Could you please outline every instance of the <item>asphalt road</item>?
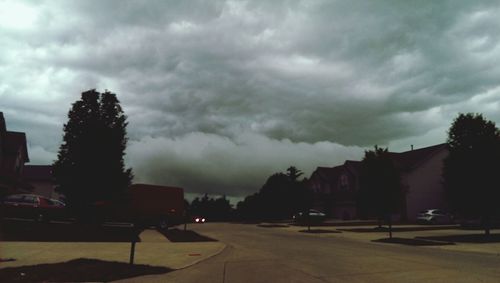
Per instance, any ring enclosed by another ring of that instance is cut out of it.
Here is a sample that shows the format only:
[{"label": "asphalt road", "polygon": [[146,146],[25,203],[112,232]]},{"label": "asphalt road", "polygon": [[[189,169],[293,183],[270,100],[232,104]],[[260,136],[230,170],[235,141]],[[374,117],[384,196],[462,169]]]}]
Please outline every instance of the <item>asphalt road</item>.
[{"label": "asphalt road", "polygon": [[434,248],[365,242],[346,237],[342,234],[325,237],[318,234],[311,235],[281,228],[266,228],[249,225],[222,223],[210,223],[199,225],[193,225],[189,228],[204,235],[212,237],[227,244],[227,248],[221,254],[193,266],[164,275],[158,281],[167,282],[223,282],[227,283],[238,282],[500,282],[500,257],[493,255],[442,250]]}]

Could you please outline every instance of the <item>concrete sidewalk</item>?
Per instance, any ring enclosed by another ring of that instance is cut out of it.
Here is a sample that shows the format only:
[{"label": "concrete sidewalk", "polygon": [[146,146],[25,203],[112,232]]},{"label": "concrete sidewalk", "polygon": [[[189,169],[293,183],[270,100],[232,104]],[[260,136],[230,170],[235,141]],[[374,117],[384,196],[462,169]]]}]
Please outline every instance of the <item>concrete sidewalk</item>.
[{"label": "concrete sidewalk", "polygon": [[[0,242],[0,257],[3,259],[15,258],[15,261],[10,261],[0,262],[0,268],[51,263],[58,263],[80,258],[96,259],[106,261],[129,262],[131,244],[124,242],[119,243],[99,242]],[[173,269],[179,269],[189,266],[219,253],[225,248],[225,244],[221,242],[195,242],[173,243],[171,242],[158,232],[154,230],[146,230],[140,234],[141,241],[136,244],[134,263],[166,267]]]}]

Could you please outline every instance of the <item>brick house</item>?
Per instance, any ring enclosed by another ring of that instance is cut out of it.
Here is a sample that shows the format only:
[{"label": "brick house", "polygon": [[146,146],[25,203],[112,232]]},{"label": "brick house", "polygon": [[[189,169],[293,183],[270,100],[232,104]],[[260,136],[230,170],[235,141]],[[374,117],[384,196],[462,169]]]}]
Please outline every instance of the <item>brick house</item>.
[{"label": "brick house", "polygon": [[308,186],[314,193],[314,208],[322,211],[331,217],[346,219],[351,219],[357,217],[357,205],[356,196],[359,186],[359,172],[361,162],[348,160],[342,165],[331,167],[318,167],[312,174],[308,181]]},{"label": "brick house", "polygon": [[0,112],[0,196],[17,191],[28,191],[30,186],[22,181],[22,176],[25,163],[29,161],[26,138],[25,133],[19,132],[7,131],[5,120],[2,112]]}]

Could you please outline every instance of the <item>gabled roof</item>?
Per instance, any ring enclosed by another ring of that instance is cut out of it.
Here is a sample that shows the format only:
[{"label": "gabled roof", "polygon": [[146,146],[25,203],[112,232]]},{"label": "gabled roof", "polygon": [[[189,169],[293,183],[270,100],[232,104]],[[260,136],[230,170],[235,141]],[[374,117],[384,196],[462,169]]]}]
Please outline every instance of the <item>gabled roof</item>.
[{"label": "gabled roof", "polygon": [[414,150],[399,153],[389,152],[397,168],[404,171],[410,170],[414,168],[438,152],[442,150],[447,148],[447,143],[442,143],[444,144],[440,144],[432,146]]},{"label": "gabled roof", "polygon": [[[447,148],[447,143],[441,144],[414,150],[399,153],[389,152],[389,153],[397,168],[402,171],[410,171],[430,158],[435,154]],[[343,165],[332,167],[318,167],[312,174],[310,180],[316,178],[325,183],[333,184],[337,184],[341,174],[345,170],[349,171],[356,179],[360,176],[362,161],[346,160]]]},{"label": "gabled roof", "polygon": [[321,179],[329,183],[335,183],[338,179],[342,170],[343,165],[339,165],[341,166],[331,167],[317,167],[317,168],[313,173],[314,176],[315,174]]},{"label": "gabled roof", "polygon": [[53,180],[52,173],[52,166],[50,165],[25,165],[23,171],[23,179],[28,181],[51,181]]},{"label": "gabled roof", "polygon": [[5,137],[5,142],[4,147],[6,156],[7,155],[13,155],[17,154],[17,153],[20,148],[25,158],[24,162],[29,162],[29,158],[27,148],[27,142],[25,133],[21,132],[17,132],[7,131]]},{"label": "gabled roof", "polygon": [[361,169],[361,161],[347,160],[346,160],[344,164],[344,165],[347,169],[348,170],[355,176],[359,176]]}]

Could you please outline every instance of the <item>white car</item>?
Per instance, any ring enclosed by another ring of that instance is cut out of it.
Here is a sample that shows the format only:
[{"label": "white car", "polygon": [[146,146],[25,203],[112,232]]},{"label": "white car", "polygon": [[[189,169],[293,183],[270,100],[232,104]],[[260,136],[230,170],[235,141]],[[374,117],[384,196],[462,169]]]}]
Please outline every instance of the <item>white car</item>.
[{"label": "white car", "polygon": [[300,212],[294,215],[293,214],[293,219],[295,222],[299,222],[308,220],[308,219],[313,222],[322,222],[326,217],[326,215],[318,210],[310,209],[309,212],[309,218],[308,218],[306,213]]},{"label": "white car", "polygon": [[418,215],[417,219],[417,223],[424,224],[453,224],[454,220],[452,215],[440,209],[428,209],[423,211]]}]

